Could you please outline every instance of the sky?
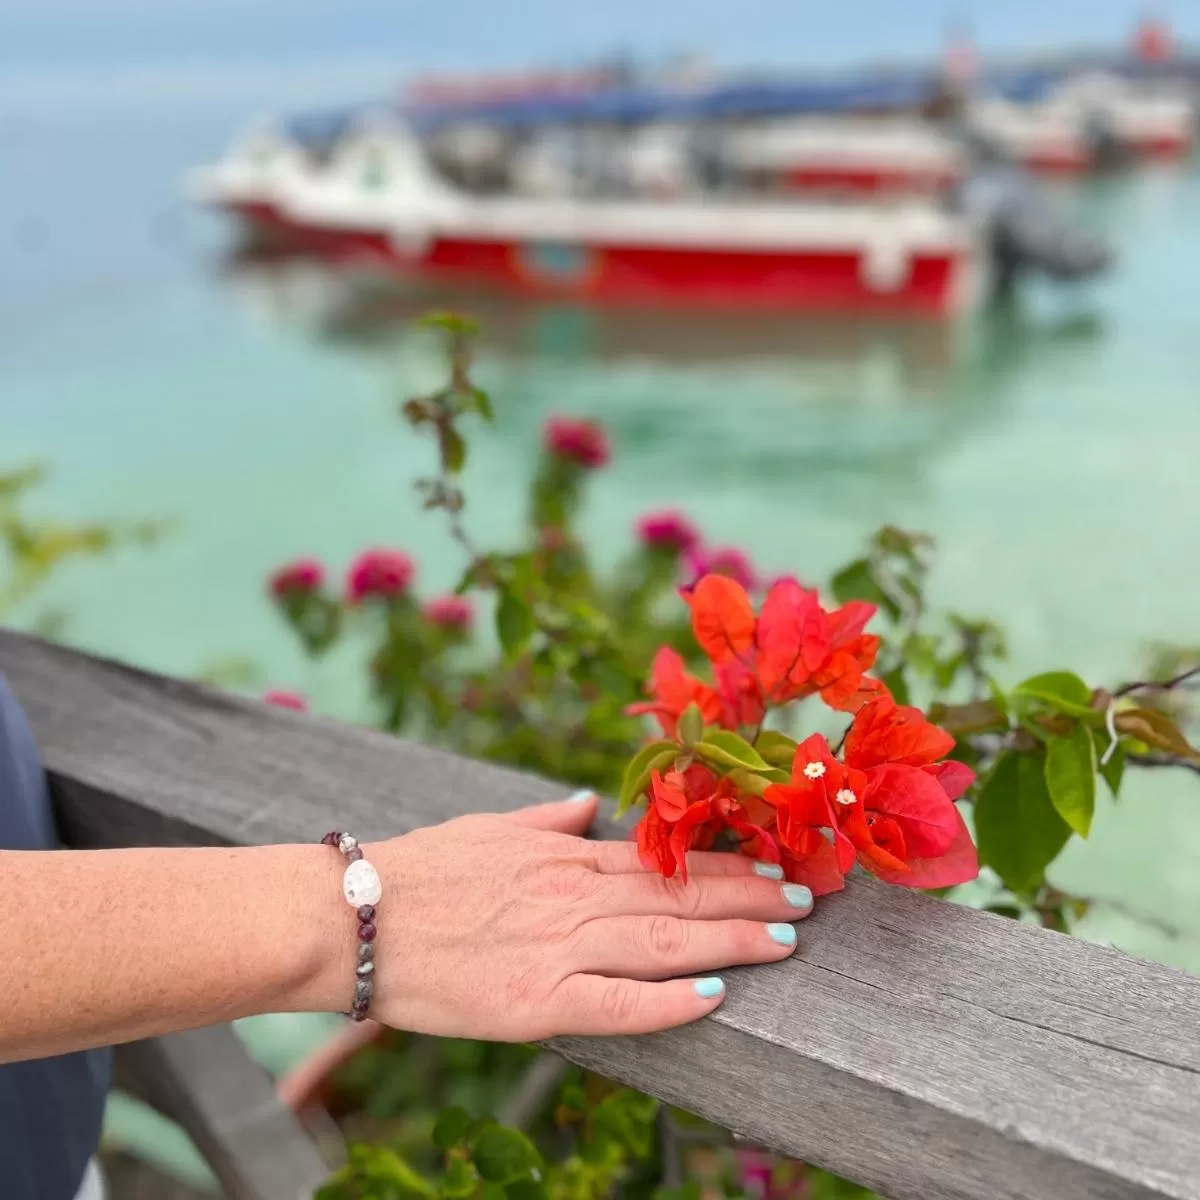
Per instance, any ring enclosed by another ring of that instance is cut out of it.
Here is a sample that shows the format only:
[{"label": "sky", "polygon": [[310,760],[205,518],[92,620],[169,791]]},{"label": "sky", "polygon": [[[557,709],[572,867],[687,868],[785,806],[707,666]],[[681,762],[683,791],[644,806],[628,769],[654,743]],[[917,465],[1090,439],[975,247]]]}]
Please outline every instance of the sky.
[{"label": "sky", "polygon": [[[1046,48],[1071,43],[1113,44],[1124,39],[1146,6],[1133,0],[844,0],[819,4],[804,0],[360,0],[0,0],[0,109],[237,97],[248,100],[291,91],[324,99],[372,96],[409,71],[519,67],[577,60],[622,49],[650,59],[683,50],[703,52],[725,66],[822,67],[881,57],[920,57],[936,53],[944,30],[953,22],[971,28],[980,46],[992,50]],[[1180,36],[1200,41],[1200,1],[1160,0],[1153,10],[1171,21]]]}]

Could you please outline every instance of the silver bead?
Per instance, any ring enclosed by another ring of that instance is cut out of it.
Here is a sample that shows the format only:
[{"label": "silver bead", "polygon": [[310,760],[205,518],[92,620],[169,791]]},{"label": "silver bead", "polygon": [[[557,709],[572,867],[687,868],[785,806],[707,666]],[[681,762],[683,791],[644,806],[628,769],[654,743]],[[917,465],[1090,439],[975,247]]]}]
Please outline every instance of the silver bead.
[{"label": "silver bead", "polygon": [[371,961],[374,956],[375,948],[373,942],[360,942],[358,946],[358,957],[361,962],[366,963]]},{"label": "silver bead", "polygon": [[355,992],[355,998],[365,1000],[370,999],[373,994],[373,982],[368,979],[361,979],[356,983]]},{"label": "silver bead", "polygon": [[361,978],[368,978],[373,975],[375,967],[374,962],[361,962],[356,969],[356,974]]},{"label": "silver bead", "polygon": [[339,839],[338,844],[338,849],[343,855],[358,847],[357,839],[353,836],[344,832]]}]

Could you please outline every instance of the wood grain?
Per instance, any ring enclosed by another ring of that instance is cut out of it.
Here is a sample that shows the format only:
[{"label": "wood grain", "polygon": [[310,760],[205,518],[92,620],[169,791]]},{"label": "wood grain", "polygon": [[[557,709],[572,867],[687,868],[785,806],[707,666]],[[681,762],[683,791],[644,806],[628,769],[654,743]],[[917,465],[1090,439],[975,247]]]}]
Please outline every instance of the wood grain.
[{"label": "wood grain", "polygon": [[[1114,1200],[1137,1197],[1200,1198],[1200,980],[1089,943],[856,878],[801,925],[798,953],[782,964],[726,972],[730,997],[713,1018],[666,1034],[630,1039],[558,1039],[552,1047],[570,1059],[699,1113],[755,1141],[838,1172],[899,1200]],[[372,839],[471,811],[502,810],[562,794],[550,783],[361,730],[269,708],[181,681],[165,679],[8,633],[0,633],[0,666],[28,710],[48,764],[64,824],[73,845],[94,846],[312,840],[332,826],[351,828]]]}]

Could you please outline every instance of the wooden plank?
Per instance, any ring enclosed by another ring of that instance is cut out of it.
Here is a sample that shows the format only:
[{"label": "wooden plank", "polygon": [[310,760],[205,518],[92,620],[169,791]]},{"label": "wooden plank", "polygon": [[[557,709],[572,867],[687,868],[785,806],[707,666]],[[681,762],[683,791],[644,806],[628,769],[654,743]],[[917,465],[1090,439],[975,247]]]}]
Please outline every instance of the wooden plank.
[{"label": "wooden plank", "polygon": [[[691,1109],[751,1139],[848,1176],[899,1200],[1114,1200],[1137,1197],[1200,1198],[1200,980],[1071,938],[858,879],[800,926],[800,950],[783,964],[726,972],[730,995],[716,1016],[687,1029],[638,1039],[560,1039],[553,1047],[578,1062]],[[561,794],[556,785],[354,728],[281,711],[0,632],[0,666],[26,705],[47,760],[70,839],[84,845],[312,840],[330,826],[348,827],[369,838],[398,833],[468,811],[499,810]]]},{"label": "wooden plank", "polygon": [[224,1194],[236,1200],[298,1200],[309,1197],[331,1172],[297,1118],[277,1098],[269,1077],[251,1058],[230,1025],[220,1025],[122,1045],[116,1054],[116,1083],[184,1127],[220,1182]]}]

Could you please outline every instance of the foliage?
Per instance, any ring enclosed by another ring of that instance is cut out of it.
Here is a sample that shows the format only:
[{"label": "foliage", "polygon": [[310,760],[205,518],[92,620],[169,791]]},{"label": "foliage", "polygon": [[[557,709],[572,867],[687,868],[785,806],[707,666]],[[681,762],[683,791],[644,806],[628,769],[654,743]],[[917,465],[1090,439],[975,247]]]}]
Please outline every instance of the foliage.
[{"label": "foliage", "polygon": [[[88,522],[72,524],[31,516],[27,506],[29,496],[46,478],[45,468],[39,464],[28,464],[17,468],[0,472],[0,619],[6,618],[48,581],[57,570],[74,558],[97,556],[124,544],[152,545],[161,535],[165,526],[157,522],[140,522],[124,524]],[[57,632],[62,619],[54,614],[44,614],[38,623],[39,630],[47,634]]]},{"label": "foliage", "polygon": [[[469,452],[463,427],[492,418],[490,400],[470,376],[470,322],[442,313],[428,321],[445,338],[450,369],[446,386],[403,403],[404,420],[435,442],[439,472],[417,483],[426,510],[440,511],[466,562],[453,596],[418,601],[415,564],[399,550],[368,549],[350,567],[340,596],[311,559],[283,566],[271,576],[270,593],[310,654],[324,654],[352,630],[370,638],[369,677],[383,727],[618,796],[622,807],[646,803],[638,839],[645,861],[668,874],[686,867],[685,850],[717,843],[778,862],[817,891],[838,887],[855,862],[893,882],[941,889],[976,875],[976,850],[958,805],[972,821],[991,911],[1068,932],[1092,902],[1053,887],[1046,872],[1071,839],[1091,833],[1100,778],[1116,798],[1127,768],[1200,767],[1200,756],[1185,734],[1190,711],[1182,698],[1199,673],[1194,656],[1161,656],[1153,676],[1108,690],[1058,668],[1003,687],[994,672],[1006,653],[1002,631],[989,620],[932,612],[926,596],[935,553],[930,538],[887,526],[872,537],[861,555],[833,574],[824,594],[789,577],[766,586],[741,551],[710,548],[681,513],[652,513],[638,523],[636,544],[610,572],[597,571],[577,525],[588,477],[610,458],[608,440],[595,422],[553,418],[531,488],[525,537],[514,548],[481,550],[469,535],[461,474]],[[710,1194],[829,1197],[864,1194],[843,1181],[772,1158],[768,1182],[753,1182],[742,1151],[720,1149],[717,1176],[700,1185],[693,1155],[686,1180],[662,1114],[651,1129],[652,1102],[633,1096],[617,1105],[640,1130],[613,1134],[592,1106],[569,1139],[555,1126],[534,1143],[473,1113],[443,1119],[441,1162],[427,1163],[428,1142],[362,1148],[323,1194],[329,1200],[355,1196],[601,1197],[640,1169],[664,1180],[662,1196]],[[792,729],[814,698],[843,719],[830,732],[796,740]],[[478,632],[476,610],[491,612],[492,636]],[[728,1146],[720,1132],[702,1126],[709,1147]],[[660,735],[647,741],[646,715],[658,721]]]}]

